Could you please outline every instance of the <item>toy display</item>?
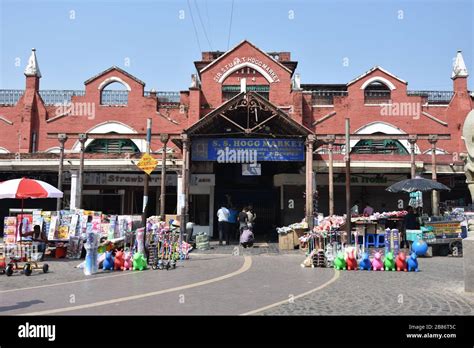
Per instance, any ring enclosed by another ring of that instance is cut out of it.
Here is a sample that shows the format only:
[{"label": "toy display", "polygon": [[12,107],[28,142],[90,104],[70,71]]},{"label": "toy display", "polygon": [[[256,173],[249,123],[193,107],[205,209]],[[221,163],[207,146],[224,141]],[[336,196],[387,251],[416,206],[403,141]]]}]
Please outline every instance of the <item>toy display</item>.
[{"label": "toy display", "polygon": [[412,251],[418,256],[423,256],[427,253],[428,249],[428,246],[426,242],[420,239],[419,239],[413,243],[412,246]]},{"label": "toy display", "polygon": [[84,275],[90,275],[98,272],[98,253],[97,251],[99,239],[97,234],[93,232],[89,231],[86,236],[86,242],[84,245],[86,252],[85,262],[84,269]]},{"label": "toy display", "polygon": [[372,264],[369,258],[369,254],[366,252],[364,252],[362,256],[362,258],[360,262],[359,263],[359,269],[362,270],[371,270]]},{"label": "toy display", "polygon": [[397,256],[395,260],[396,270],[399,271],[407,271],[407,263],[406,256],[404,252],[400,252]]},{"label": "toy display", "polygon": [[124,268],[124,262],[125,262],[124,258],[124,254],[122,250],[118,250],[115,255],[114,264],[114,270],[123,270]]},{"label": "toy display", "polygon": [[384,267],[385,271],[394,271],[396,270],[394,256],[392,252],[388,252],[385,256],[384,261]]},{"label": "toy display", "polygon": [[334,268],[338,270],[345,270],[346,268],[346,262],[344,256],[345,255],[341,252],[340,251],[337,255],[336,259],[334,261]]},{"label": "toy display", "polygon": [[146,259],[142,253],[141,253],[138,252],[133,255],[133,270],[139,270],[141,271],[146,269],[147,267],[147,263]]},{"label": "toy display", "polygon": [[413,271],[417,272],[419,271],[418,267],[417,254],[414,252],[412,252],[410,256],[407,260],[408,271],[410,272]]},{"label": "toy display", "polygon": [[358,266],[357,261],[354,256],[354,250],[352,250],[348,253],[346,261],[347,266],[347,270],[357,270]]},{"label": "toy display", "polygon": [[112,254],[112,251],[107,251],[105,257],[105,259],[103,263],[103,270],[109,270],[113,271],[114,269],[114,258]]},{"label": "toy display", "polygon": [[126,252],[125,255],[123,269],[121,270],[132,270],[133,266],[132,256],[131,252]]},{"label": "toy display", "polygon": [[381,259],[381,255],[380,252],[376,252],[374,256],[374,258],[372,262],[372,269],[375,271],[379,270],[382,271],[384,270],[384,267]]}]

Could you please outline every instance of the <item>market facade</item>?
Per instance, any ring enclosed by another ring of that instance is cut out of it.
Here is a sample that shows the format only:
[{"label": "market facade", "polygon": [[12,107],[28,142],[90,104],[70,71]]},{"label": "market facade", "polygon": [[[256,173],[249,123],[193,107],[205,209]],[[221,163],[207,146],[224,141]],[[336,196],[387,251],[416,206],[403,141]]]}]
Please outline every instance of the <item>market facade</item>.
[{"label": "market facade", "polygon": [[[467,89],[468,74],[461,52],[457,53],[452,75],[453,91],[409,91],[407,82],[378,66],[374,67],[346,84],[303,84],[289,52],[264,52],[246,40],[226,52],[203,52],[201,60],[194,63],[198,74],[192,75],[191,88],[178,92],[146,91],[144,82],[117,67],[112,67],[86,80],[84,91],[41,90],[39,64],[34,50],[25,71],[26,90],[0,90],[0,181],[28,175],[54,184],[58,183],[59,151],[64,147],[62,185],[66,196],[61,207],[90,209],[110,214],[142,214],[144,175],[136,165],[147,148],[146,137],[147,119],[152,118],[150,153],[159,161],[156,170],[151,174],[147,215],[161,214],[160,200],[164,202],[164,213],[182,215],[184,220],[194,222],[198,231],[206,231],[216,237],[216,211],[221,204],[233,205],[238,209],[252,204],[258,217],[256,235],[268,241],[276,237],[275,228],[317,213],[342,215],[346,210],[345,164],[347,150],[343,139],[346,119],[350,120],[350,196],[352,201],[369,202],[377,212],[397,210],[408,206],[408,195],[386,193],[385,188],[391,184],[415,175],[434,177],[451,188],[451,192],[441,194],[438,201],[443,206],[467,206],[472,202],[464,173],[465,144],[461,137],[464,120],[473,107],[473,96]],[[3,200],[0,204],[0,215],[5,216],[18,202]],[[83,188],[79,171],[81,152],[84,156]],[[424,210],[431,211],[431,196],[424,195]],[[165,163],[165,191],[161,193],[163,158]],[[57,202],[46,202],[42,208],[53,210]],[[118,84],[122,90],[110,89]],[[32,208],[39,203],[27,202]]]}]

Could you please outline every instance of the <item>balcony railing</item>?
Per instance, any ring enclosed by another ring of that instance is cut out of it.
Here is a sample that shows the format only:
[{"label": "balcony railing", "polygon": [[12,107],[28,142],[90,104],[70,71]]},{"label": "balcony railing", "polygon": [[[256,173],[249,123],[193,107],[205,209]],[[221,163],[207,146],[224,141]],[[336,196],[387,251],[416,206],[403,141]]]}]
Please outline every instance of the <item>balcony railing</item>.
[{"label": "balcony railing", "polygon": [[428,103],[431,104],[449,104],[455,92],[451,91],[416,91],[411,90],[407,91],[407,95],[412,96],[420,96],[425,97],[428,99]]},{"label": "balcony railing", "polygon": [[71,102],[72,96],[85,96],[85,90],[40,90],[39,93],[45,104],[46,105],[67,104]]},{"label": "balcony railing", "polygon": [[15,105],[24,93],[24,90],[0,90],[0,105]]},{"label": "balcony railing", "polygon": [[321,90],[317,91],[312,91],[312,101],[313,105],[333,105],[334,103],[334,96],[347,96],[349,92],[345,91],[340,91],[324,90]]},{"label": "balcony railing", "polygon": [[125,90],[103,90],[101,94],[101,99],[100,104],[102,105],[113,106],[120,106],[127,105],[128,103],[128,96],[129,92]]},{"label": "balcony railing", "polygon": [[367,89],[364,93],[364,103],[370,105],[375,105],[391,103],[391,92],[389,91],[367,91]]},{"label": "balcony railing", "polygon": [[165,104],[176,103],[180,103],[180,94],[179,92],[169,91],[161,91],[157,92],[157,98],[160,103]]}]

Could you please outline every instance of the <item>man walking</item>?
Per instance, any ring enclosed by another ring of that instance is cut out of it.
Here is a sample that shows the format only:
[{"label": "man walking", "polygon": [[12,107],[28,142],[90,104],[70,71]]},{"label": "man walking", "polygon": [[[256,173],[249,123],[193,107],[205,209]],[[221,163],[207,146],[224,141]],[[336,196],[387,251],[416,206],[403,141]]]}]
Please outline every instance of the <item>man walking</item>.
[{"label": "man walking", "polygon": [[228,230],[229,219],[230,213],[228,209],[226,208],[225,204],[222,204],[221,208],[217,211],[218,222],[219,240],[219,245],[222,246],[223,244],[223,240],[225,237],[226,241],[226,245],[229,245],[230,239],[230,234]]}]

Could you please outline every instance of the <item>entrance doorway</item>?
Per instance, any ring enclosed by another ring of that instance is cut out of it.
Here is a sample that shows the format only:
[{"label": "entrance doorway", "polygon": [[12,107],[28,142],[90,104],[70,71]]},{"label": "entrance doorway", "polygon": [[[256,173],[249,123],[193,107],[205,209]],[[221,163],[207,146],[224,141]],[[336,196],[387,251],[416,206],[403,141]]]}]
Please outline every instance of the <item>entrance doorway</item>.
[{"label": "entrance doorway", "polygon": [[[301,169],[303,163],[299,162],[261,162],[261,175],[257,176],[246,176],[242,175],[242,164],[234,163],[216,163],[214,165],[216,178],[215,195],[215,210],[219,209],[223,204],[231,205],[240,212],[243,207],[251,205],[256,215],[254,227],[254,232],[255,238],[259,241],[276,241],[278,238],[276,231],[276,227],[281,226],[283,219],[280,201],[281,201],[280,192],[279,188],[274,186],[274,176],[277,174],[288,173],[298,173]],[[217,236],[217,226],[215,226],[215,231],[214,235]]]}]

